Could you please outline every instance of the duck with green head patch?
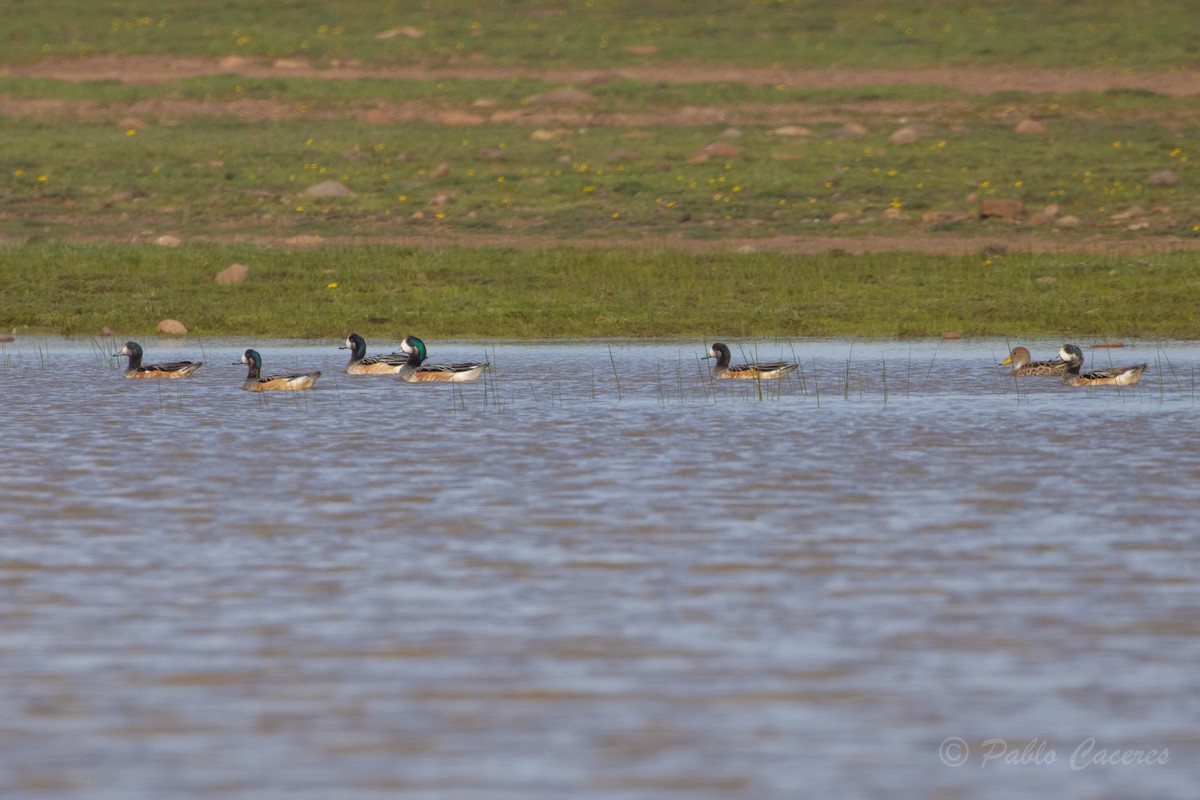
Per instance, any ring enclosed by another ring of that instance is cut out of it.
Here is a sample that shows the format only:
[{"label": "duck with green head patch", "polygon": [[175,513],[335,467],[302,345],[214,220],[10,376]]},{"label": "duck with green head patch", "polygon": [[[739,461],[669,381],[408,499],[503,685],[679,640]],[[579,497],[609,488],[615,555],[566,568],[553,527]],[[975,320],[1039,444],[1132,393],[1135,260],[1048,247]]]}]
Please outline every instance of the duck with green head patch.
[{"label": "duck with green head patch", "polygon": [[120,352],[113,354],[114,358],[125,356],[129,360],[123,375],[127,378],[183,378],[192,376],[203,362],[197,361],[180,361],[149,365],[142,365],[144,352],[139,343],[132,341],[127,341]]},{"label": "duck with green head patch", "polygon": [[252,391],[283,390],[303,390],[311,388],[315,382],[321,376],[321,372],[281,374],[262,376],[262,357],[256,350],[247,349],[240,360],[233,364],[244,364],[248,366],[248,374],[242,386],[243,390]]},{"label": "duck with green head patch", "polygon": [[1008,358],[998,365],[1012,365],[1011,374],[1016,377],[1043,376],[1062,377],[1066,372],[1069,364],[1061,358],[1045,361],[1034,362],[1029,350],[1021,345],[1012,349]]},{"label": "duck with green head patch", "polygon": [[1088,386],[1105,385],[1128,386],[1137,384],[1148,365],[1144,363],[1126,367],[1097,370],[1087,373],[1080,373],[1085,358],[1080,348],[1073,344],[1064,344],[1060,351],[1060,358],[1067,363],[1067,368],[1061,382],[1069,386]]},{"label": "duck with green head patch", "polygon": [[398,374],[400,380],[408,382],[467,382],[476,380],[489,365],[489,362],[467,362],[448,364],[426,364],[427,350],[423,341],[415,336],[406,336],[400,346],[402,351],[408,355],[408,360]]},{"label": "duck with green head patch", "polygon": [[731,366],[731,352],[728,346],[720,342],[712,344],[705,358],[717,360],[711,371],[713,379],[744,379],[765,380],[782,378],[798,368],[798,364],[786,362],[749,363]]},{"label": "duck with green head patch", "polygon": [[351,333],[346,340],[346,344],[338,349],[351,349],[350,361],[345,369],[346,373],[354,375],[381,374],[394,374],[399,373],[408,361],[409,357],[406,353],[394,352],[390,354],[370,356],[366,355],[367,346],[364,338],[356,333]]}]

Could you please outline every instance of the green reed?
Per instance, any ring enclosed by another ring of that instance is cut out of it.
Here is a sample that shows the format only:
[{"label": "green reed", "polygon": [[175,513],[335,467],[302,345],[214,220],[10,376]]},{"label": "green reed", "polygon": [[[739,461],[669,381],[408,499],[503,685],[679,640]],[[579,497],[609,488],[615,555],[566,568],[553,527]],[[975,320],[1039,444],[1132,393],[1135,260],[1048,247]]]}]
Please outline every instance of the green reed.
[{"label": "green reed", "polygon": [[617,396],[618,400],[621,400],[622,396],[620,378],[615,359],[611,346],[609,346],[608,351],[616,388]]}]

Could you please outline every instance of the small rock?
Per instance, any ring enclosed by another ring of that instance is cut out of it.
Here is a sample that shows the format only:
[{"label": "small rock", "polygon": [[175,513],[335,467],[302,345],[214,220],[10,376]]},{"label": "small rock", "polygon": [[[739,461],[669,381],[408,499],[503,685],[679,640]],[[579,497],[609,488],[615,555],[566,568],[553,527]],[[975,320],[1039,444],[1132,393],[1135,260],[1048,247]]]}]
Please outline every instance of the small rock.
[{"label": "small rock", "polygon": [[1134,206],[1123,211],[1110,216],[1110,220],[1117,222],[1121,222],[1126,221],[1144,214],[1144,210],[1139,206]]},{"label": "small rock", "polygon": [[135,117],[125,117],[119,121],[118,126],[122,129],[127,130],[131,129],[138,130],[144,130],[149,126],[142,120]]},{"label": "small rock", "polygon": [[1150,228],[1150,223],[1143,221],[1139,222],[1133,223],[1126,227],[1127,231],[1133,232],[1145,230]]},{"label": "small rock", "polygon": [[986,198],[981,201],[979,215],[982,220],[992,217],[1009,220],[1016,220],[1023,216],[1025,212],[1023,201],[993,198]]},{"label": "small rock", "polygon": [[1073,215],[1066,215],[1057,219],[1056,223],[1056,227],[1069,228],[1079,227],[1082,223],[1081,219]]},{"label": "small rock", "polygon": [[618,148],[611,151],[606,158],[607,162],[612,162],[636,160],[640,157],[638,153],[634,151],[622,148]]},{"label": "small rock", "polygon": [[950,341],[955,340],[959,340],[962,338],[962,334],[957,331],[947,331],[942,334],[942,339]]},{"label": "small rock", "polygon": [[1176,186],[1177,178],[1174,172],[1170,170],[1163,170],[1154,173],[1147,177],[1145,183],[1149,186]]},{"label": "small rock", "polygon": [[132,200],[134,196],[133,192],[129,191],[119,191],[109,196],[102,201],[102,204],[107,207]]},{"label": "small rock", "polygon": [[386,30],[375,35],[375,40],[387,40],[399,37],[414,39],[419,39],[424,38],[426,34],[424,30],[411,26],[403,26]]},{"label": "small rock", "polygon": [[434,169],[430,171],[429,176],[432,179],[440,179],[446,177],[450,172],[450,168],[448,162],[440,162]]},{"label": "small rock", "polygon": [[560,132],[543,129],[535,129],[530,135],[530,140],[538,142],[547,142],[555,140],[561,135]]},{"label": "small rock", "polygon": [[905,218],[900,208],[890,207],[883,211],[882,215],[885,219],[894,220],[899,220]]},{"label": "small rock", "polygon": [[323,198],[352,197],[355,193],[343,184],[337,181],[329,180],[311,186],[304,190],[303,195],[308,197]]},{"label": "small rock", "polygon": [[159,333],[169,335],[184,335],[188,333],[187,327],[181,322],[170,318],[161,320],[157,325],[155,330]]},{"label": "small rock", "polygon": [[163,247],[172,248],[178,247],[182,244],[182,240],[178,237],[169,234],[160,236],[155,240],[155,244]]},{"label": "small rock", "polygon": [[1058,216],[1060,209],[1058,204],[1050,203],[1043,210],[1033,215],[1030,220],[1032,224],[1039,225],[1044,225],[1053,222]]},{"label": "small rock", "polygon": [[1015,132],[1021,134],[1040,134],[1046,131],[1045,124],[1040,121],[1032,119],[1022,119],[1014,128]]},{"label": "small rock", "polygon": [[116,332],[108,326],[103,326],[101,330],[100,335],[106,337],[114,337],[116,334]]},{"label": "small rock", "polygon": [[807,137],[812,135],[811,129],[801,126],[785,126],[774,129],[772,133],[777,136],[790,137]]},{"label": "small rock", "polygon": [[245,283],[249,276],[249,268],[244,265],[236,263],[217,273],[215,277],[215,283],[222,285],[229,285]]},{"label": "small rock", "polygon": [[522,122],[526,116],[523,111],[502,109],[492,112],[489,118],[490,123],[504,125]]},{"label": "small rock", "polygon": [[836,224],[836,223],[840,223],[851,219],[852,215],[847,212],[842,211],[835,213],[829,217],[828,222]]},{"label": "small rock", "polygon": [[850,122],[843,125],[835,134],[836,139],[858,138],[867,135],[868,129],[864,126],[858,123]]},{"label": "small rock", "polygon": [[889,139],[894,145],[907,145],[916,143],[920,138],[919,134],[914,128],[908,127],[903,127],[892,133]]},{"label": "small rock", "polygon": [[306,68],[309,64],[301,59],[278,58],[273,62],[273,66],[277,69],[297,70]]}]

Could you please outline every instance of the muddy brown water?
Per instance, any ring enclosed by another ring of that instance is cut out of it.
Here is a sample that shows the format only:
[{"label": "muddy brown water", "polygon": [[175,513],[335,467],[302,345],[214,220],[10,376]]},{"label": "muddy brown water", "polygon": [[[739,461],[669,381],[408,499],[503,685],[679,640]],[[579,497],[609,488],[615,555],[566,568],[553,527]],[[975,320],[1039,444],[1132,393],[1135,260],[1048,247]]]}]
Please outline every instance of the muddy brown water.
[{"label": "muddy brown water", "polygon": [[[0,346],[4,478],[0,514],[0,795],[31,798],[864,797],[1193,797],[1200,740],[1199,412],[1195,389],[1200,346],[1179,341],[1086,352],[1089,364],[1151,362],[1137,388],[1083,390],[1003,377],[1006,341],[767,341],[731,343],[737,357],[798,359],[803,370],[780,384],[714,385],[702,373],[703,342],[429,342],[432,360],[492,359],[488,379],[461,387],[344,376],[338,343],[256,342],[268,370],[323,369],[315,391],[261,396],[240,391],[242,342],[142,340],[149,361],[202,356],[207,363],[190,381],[125,381],[110,361],[110,341],[22,339]],[[1062,342],[1023,342],[1041,357]]]}]

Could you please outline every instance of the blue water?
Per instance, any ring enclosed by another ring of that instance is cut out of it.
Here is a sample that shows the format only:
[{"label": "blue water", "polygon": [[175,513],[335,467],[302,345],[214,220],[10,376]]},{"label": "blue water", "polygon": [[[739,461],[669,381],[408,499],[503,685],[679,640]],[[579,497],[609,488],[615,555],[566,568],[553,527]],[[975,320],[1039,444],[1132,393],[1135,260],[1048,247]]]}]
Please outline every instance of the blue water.
[{"label": "blue water", "polygon": [[[0,537],[0,796],[48,798],[691,797],[1192,797],[1200,748],[1199,621],[1197,344],[1174,342],[1085,351],[1089,365],[1151,363],[1138,387],[1071,389],[1048,379],[1005,378],[1006,341],[731,341],[738,357],[799,360],[802,370],[782,383],[714,383],[703,378],[705,342],[429,342],[432,361],[491,360],[494,368],[477,385],[407,385],[386,377],[346,377],[340,343],[142,340],[149,361],[202,357],[207,364],[189,381],[124,381],[105,342],[27,338],[0,348],[4,474]],[[262,352],[267,370],[324,370],[312,392],[255,394],[239,390],[245,368],[232,366],[247,345]],[[1023,342],[1045,358],[1062,342]],[[1139,763],[1091,764],[1097,752]]]}]

